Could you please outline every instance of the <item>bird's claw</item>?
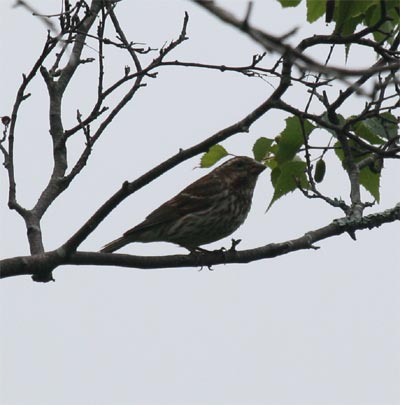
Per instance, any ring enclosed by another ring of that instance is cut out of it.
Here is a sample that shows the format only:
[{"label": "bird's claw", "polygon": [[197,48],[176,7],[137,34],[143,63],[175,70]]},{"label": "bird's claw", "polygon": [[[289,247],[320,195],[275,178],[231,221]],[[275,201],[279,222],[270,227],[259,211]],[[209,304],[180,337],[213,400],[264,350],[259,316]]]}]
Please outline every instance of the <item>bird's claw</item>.
[{"label": "bird's claw", "polygon": [[203,270],[204,267],[207,267],[209,271],[214,271],[214,268],[213,270],[212,265],[201,265],[200,269],[198,270],[199,272]]},{"label": "bird's claw", "polygon": [[213,271],[215,269],[213,269],[211,264],[200,264],[202,256],[205,254],[209,253],[213,253],[212,252],[206,249],[200,247],[197,247],[193,248],[188,248],[189,252],[190,251],[189,255],[193,256],[196,260],[198,264],[196,265],[200,266],[200,269],[197,271],[202,271],[204,267],[207,267],[209,271]]},{"label": "bird's claw", "polygon": [[[218,253],[222,255],[225,263],[226,261],[226,253],[231,252],[236,252],[236,247],[241,241],[241,239],[231,239],[231,246],[228,250],[224,247],[220,247],[222,248],[216,250],[210,251],[201,247],[189,248],[187,249],[190,251],[190,255],[194,256],[197,260],[199,262],[203,254],[212,253]],[[204,267],[207,267],[209,271],[214,271],[214,270],[210,264],[201,264],[199,263],[200,269],[197,271],[202,271]]]}]

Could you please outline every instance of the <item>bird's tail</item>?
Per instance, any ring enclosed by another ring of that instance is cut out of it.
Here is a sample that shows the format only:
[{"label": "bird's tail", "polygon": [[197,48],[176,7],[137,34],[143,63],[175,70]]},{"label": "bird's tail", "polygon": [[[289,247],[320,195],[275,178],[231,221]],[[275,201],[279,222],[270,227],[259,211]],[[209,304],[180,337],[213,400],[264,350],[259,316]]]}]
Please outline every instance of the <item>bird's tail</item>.
[{"label": "bird's tail", "polygon": [[100,252],[105,253],[111,253],[121,248],[127,244],[131,242],[132,241],[128,238],[124,236],[121,237],[105,245],[100,251]]}]

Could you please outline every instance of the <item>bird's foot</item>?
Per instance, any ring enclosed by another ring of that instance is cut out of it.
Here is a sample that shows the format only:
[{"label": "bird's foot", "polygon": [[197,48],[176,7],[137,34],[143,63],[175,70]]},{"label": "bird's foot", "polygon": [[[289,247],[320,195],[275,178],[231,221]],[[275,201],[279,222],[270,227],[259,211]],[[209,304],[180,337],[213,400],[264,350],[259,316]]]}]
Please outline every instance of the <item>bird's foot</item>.
[{"label": "bird's foot", "polygon": [[195,258],[198,266],[200,267],[199,271],[202,271],[205,266],[209,269],[207,270],[213,271],[212,265],[210,264],[204,264],[204,260],[203,259],[204,255],[208,253],[212,253],[212,251],[199,247],[187,247],[185,248],[189,250],[189,255]]}]

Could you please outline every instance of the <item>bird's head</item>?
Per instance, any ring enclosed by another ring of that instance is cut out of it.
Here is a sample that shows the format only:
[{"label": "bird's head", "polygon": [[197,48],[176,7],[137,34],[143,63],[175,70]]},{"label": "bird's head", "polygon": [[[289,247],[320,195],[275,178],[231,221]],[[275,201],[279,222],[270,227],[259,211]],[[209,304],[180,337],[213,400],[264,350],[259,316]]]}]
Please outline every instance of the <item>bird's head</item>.
[{"label": "bird's head", "polygon": [[264,169],[265,171],[266,166],[260,163],[255,160],[248,157],[243,156],[239,156],[231,159],[219,167],[220,170],[224,172],[235,172],[240,175],[249,175],[258,176]]},{"label": "bird's head", "polygon": [[218,175],[220,175],[227,179],[234,186],[239,186],[247,184],[245,183],[255,184],[259,174],[267,167],[262,164],[248,157],[239,156],[231,159],[216,169],[218,171]]}]

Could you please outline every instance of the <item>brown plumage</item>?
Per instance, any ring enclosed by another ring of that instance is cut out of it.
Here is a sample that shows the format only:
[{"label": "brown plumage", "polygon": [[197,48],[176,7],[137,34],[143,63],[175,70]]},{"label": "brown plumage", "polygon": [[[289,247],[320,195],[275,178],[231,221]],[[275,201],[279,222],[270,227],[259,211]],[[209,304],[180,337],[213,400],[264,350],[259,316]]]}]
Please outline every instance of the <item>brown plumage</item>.
[{"label": "brown plumage", "polygon": [[266,168],[262,164],[248,157],[234,157],[187,187],[174,197],[149,214],[144,221],[126,232],[123,236],[105,245],[101,252],[112,252],[132,242],[149,242],[162,241],[174,243],[193,251],[200,246],[219,240],[233,233],[245,220],[251,207],[252,197],[258,176]]}]

